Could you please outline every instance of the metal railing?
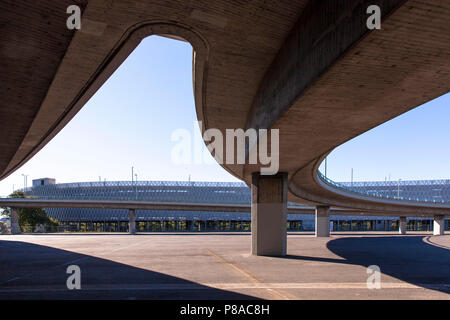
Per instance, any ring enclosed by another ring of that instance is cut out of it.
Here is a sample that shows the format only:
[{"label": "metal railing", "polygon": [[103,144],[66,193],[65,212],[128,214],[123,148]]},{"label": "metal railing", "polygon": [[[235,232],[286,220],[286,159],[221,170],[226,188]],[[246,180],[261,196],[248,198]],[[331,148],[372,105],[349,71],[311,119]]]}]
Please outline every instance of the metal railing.
[{"label": "metal railing", "polygon": [[141,181],[137,182],[125,181],[111,181],[107,182],[85,182],[73,183],[51,184],[34,186],[26,189],[26,195],[43,199],[97,200],[150,201],[171,202],[224,203],[249,203],[251,196],[250,190],[244,183],[222,182],[197,182],[175,181]]},{"label": "metal railing", "polygon": [[330,186],[341,189],[344,191],[360,195],[369,196],[376,199],[397,200],[416,202],[431,203],[439,204],[446,203],[450,203],[450,180],[428,180],[384,181],[360,182],[336,182],[325,176],[322,172],[318,171],[318,177],[321,181]]}]

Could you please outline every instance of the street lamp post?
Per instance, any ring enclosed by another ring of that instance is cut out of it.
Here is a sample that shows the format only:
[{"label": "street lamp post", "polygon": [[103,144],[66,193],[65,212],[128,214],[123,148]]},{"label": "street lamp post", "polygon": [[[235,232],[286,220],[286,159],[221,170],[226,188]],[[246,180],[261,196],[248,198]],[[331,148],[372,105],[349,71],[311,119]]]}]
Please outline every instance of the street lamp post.
[{"label": "street lamp post", "polygon": [[351,168],[351,187],[353,191],[353,168]]},{"label": "street lamp post", "polygon": [[131,179],[132,177],[131,182],[131,188],[133,187],[134,183],[134,166],[132,166],[131,169]]},{"label": "street lamp post", "polygon": [[26,192],[27,184],[27,176],[29,175],[22,174],[22,175],[24,178],[24,194]]},{"label": "street lamp post", "polygon": [[136,201],[138,199],[137,188],[137,183],[138,179],[137,178],[137,174],[135,174],[135,187]]},{"label": "street lamp post", "polygon": [[400,199],[400,185],[401,179],[399,179],[398,182],[398,193],[397,191],[398,195],[397,193],[397,198]]}]

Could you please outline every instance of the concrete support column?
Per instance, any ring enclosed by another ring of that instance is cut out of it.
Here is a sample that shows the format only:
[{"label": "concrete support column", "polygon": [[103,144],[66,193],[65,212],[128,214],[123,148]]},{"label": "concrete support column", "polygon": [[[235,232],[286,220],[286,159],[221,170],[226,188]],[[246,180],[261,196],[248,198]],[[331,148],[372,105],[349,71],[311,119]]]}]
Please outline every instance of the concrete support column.
[{"label": "concrete support column", "polygon": [[329,237],[330,235],[330,207],[328,206],[316,206],[315,215],[315,236],[318,237]]},{"label": "concrete support column", "polygon": [[252,255],[259,255],[282,256],[286,255],[286,245],[287,235],[286,231],[287,215],[287,173],[279,173],[275,175],[262,175],[258,172],[252,173],[252,183],[251,187],[252,193],[251,216],[252,250]]},{"label": "concrete support column", "polygon": [[434,216],[433,227],[433,235],[444,235],[444,231],[445,225],[444,215],[436,215]]},{"label": "concrete support column", "polygon": [[21,232],[19,224],[19,220],[17,208],[11,208],[11,234],[20,234]]},{"label": "concrete support column", "polygon": [[405,235],[406,233],[406,228],[407,224],[406,217],[400,217],[399,226],[399,234]]},{"label": "concrete support column", "polygon": [[135,218],[135,211],[134,209],[130,209],[129,212],[129,234],[130,234],[134,235],[136,231]]}]

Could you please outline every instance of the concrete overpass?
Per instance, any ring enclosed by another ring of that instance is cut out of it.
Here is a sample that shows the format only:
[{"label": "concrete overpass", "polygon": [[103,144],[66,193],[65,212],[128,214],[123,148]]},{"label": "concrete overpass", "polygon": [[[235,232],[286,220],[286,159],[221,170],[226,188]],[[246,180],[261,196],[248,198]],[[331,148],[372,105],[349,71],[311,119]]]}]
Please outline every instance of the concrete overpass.
[{"label": "concrete overpass", "polygon": [[[0,207],[8,207],[12,209],[11,222],[12,220],[11,229],[14,234],[20,233],[20,229],[18,223],[18,217],[17,208],[77,208],[100,209],[125,209],[129,210],[129,229],[131,234],[135,234],[135,210],[171,210],[192,211],[227,212],[249,212],[252,206],[243,204],[215,203],[196,203],[168,202],[117,200],[75,200],[35,199],[11,198],[0,198]],[[292,205],[287,207],[287,213],[311,214],[315,214],[317,209],[313,206],[298,206]],[[345,215],[362,216],[368,213],[349,209],[331,208],[330,211],[333,215]],[[406,216],[400,216],[399,234],[406,234]],[[444,226],[442,223],[442,227],[433,229],[436,236],[444,233]],[[377,213],[380,215],[388,215],[384,211]],[[316,236],[320,236],[317,232],[321,230],[316,230]],[[422,217],[425,215],[416,215]]]},{"label": "concrete overpass", "polygon": [[[148,209],[155,210],[209,211],[230,212],[249,212],[251,208],[250,205],[243,205],[226,203],[222,204],[216,203],[212,204],[206,203],[161,202],[147,201],[101,200],[70,200],[40,199],[6,198],[0,198],[0,207],[8,207],[12,209],[11,220],[11,229],[14,234],[20,233],[20,228],[18,224],[18,208],[78,208],[101,209],[125,209],[129,210],[129,229],[131,234],[135,234],[135,211]],[[312,206],[308,207],[288,206],[286,210],[290,213],[314,214],[315,210]],[[363,213],[352,210],[333,208],[331,213],[339,215],[363,215]]]},{"label": "concrete overpass", "polygon": [[[8,84],[0,89],[3,103],[0,119],[1,140],[0,178],[4,178],[19,168],[59,132],[145,37],[156,34],[184,40],[192,44],[194,51],[193,64],[194,92],[197,115],[204,125],[203,129],[216,128],[224,132],[228,128],[280,129],[280,174],[273,176],[260,176],[258,165],[223,165],[229,172],[253,187],[252,211],[253,254],[283,254],[287,251],[285,226],[287,200],[317,205],[317,235],[328,235],[329,206],[362,210],[369,214],[379,212],[402,216],[421,214],[435,217],[438,224],[450,210],[450,206],[385,200],[354,195],[325,184],[317,174],[317,169],[324,157],[337,146],[393,118],[449,91],[450,75],[450,4],[443,0],[352,0],[344,2],[330,0],[318,1],[226,1],[215,0],[202,2],[126,0],[112,3],[93,0],[78,1],[83,12],[82,28],[75,33],[65,28],[66,10],[71,1],[43,1],[38,4],[21,4],[9,0],[0,14],[1,19],[8,22],[1,36],[1,81]],[[367,11],[369,4],[381,7],[382,21],[381,29],[371,31],[366,27]]]}]

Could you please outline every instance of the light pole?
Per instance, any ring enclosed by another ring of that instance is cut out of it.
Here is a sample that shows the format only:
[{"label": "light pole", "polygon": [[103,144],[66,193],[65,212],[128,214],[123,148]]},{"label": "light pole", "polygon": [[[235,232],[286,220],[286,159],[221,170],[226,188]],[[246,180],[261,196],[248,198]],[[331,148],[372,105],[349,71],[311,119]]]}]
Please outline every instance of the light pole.
[{"label": "light pole", "polygon": [[22,174],[22,175],[24,178],[24,194],[26,192],[27,184],[27,176],[29,175]]},{"label": "light pole", "polygon": [[353,188],[353,168],[351,168],[351,188]]},{"label": "light pole", "polygon": [[401,179],[399,179],[398,182],[398,193],[397,198],[400,199],[400,185]]},{"label": "light pole", "polygon": [[134,184],[134,179],[133,181],[134,177],[134,166],[132,166],[131,169],[131,179],[132,177],[131,182],[131,188],[132,188]]},{"label": "light pole", "polygon": [[138,199],[137,188],[137,174],[135,174],[135,186],[136,200]]}]

